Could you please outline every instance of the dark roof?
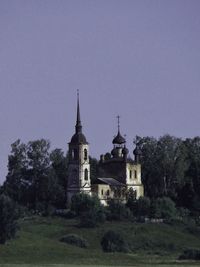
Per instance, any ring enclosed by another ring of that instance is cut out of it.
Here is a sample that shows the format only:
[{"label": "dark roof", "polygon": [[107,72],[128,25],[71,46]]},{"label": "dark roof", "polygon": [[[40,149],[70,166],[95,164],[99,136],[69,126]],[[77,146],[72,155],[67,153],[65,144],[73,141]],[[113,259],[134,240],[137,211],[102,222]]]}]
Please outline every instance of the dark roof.
[{"label": "dark roof", "polygon": [[123,138],[121,134],[120,133],[120,132],[119,130],[117,136],[113,139],[112,143],[115,144],[124,144],[126,141],[124,137]]},{"label": "dark roof", "polygon": [[79,133],[75,133],[72,137],[71,140],[71,144],[88,144],[87,140],[86,139],[86,138],[82,132],[77,132]]},{"label": "dark roof", "polygon": [[113,186],[125,186],[125,184],[121,183],[113,178],[98,178],[96,179],[106,184]]}]

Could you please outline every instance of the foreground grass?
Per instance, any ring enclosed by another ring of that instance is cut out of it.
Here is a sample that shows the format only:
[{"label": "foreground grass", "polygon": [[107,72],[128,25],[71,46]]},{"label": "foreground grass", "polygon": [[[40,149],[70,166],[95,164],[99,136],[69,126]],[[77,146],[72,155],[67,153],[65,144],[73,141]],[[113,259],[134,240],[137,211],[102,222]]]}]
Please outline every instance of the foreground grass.
[{"label": "foreground grass", "polygon": [[[200,264],[195,262],[178,262],[177,259],[181,252],[187,248],[200,248],[200,233],[191,234],[184,226],[172,226],[164,224],[137,224],[129,222],[108,222],[100,227],[93,229],[88,229],[78,228],[76,220],[68,220],[60,218],[53,218],[33,217],[20,222],[20,230],[17,235],[16,239],[12,240],[5,245],[0,247],[0,267],[38,266],[52,267],[57,266],[62,267],[76,266],[108,266],[112,265],[119,266],[160,266],[164,267],[171,266],[200,266]],[[112,229],[121,232],[127,239],[132,247],[133,253],[126,254],[122,253],[105,253],[101,251],[100,241],[105,231]],[[65,244],[59,241],[62,236],[69,233],[74,233],[79,235],[86,239],[89,243],[89,248],[85,249]]]}]

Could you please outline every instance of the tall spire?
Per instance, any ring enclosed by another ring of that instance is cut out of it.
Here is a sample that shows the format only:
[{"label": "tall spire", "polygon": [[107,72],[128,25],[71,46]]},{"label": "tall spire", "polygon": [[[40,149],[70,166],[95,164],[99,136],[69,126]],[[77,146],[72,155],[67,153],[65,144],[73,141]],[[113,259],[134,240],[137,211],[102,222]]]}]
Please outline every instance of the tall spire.
[{"label": "tall spire", "polygon": [[118,114],[117,118],[118,126],[118,133],[120,133],[120,116]]},{"label": "tall spire", "polygon": [[79,90],[77,90],[77,117],[75,129],[76,129],[76,133],[81,133],[82,132],[82,128],[80,114],[79,98]]}]

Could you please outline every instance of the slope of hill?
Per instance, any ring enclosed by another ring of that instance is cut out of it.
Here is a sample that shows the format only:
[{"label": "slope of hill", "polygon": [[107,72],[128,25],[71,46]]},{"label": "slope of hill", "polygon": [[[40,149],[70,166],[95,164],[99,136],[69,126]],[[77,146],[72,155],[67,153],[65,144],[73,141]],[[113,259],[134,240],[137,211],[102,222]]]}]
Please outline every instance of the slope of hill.
[{"label": "slope of hill", "polygon": [[[194,262],[189,265],[183,265],[186,264],[177,262],[178,255],[186,248],[200,248],[200,233],[196,232],[194,233],[184,225],[174,226],[163,224],[143,224],[127,222],[107,222],[98,228],[90,229],[79,228],[76,220],[68,220],[61,218],[46,218],[45,217],[32,217],[20,222],[20,229],[16,238],[8,242],[4,246],[0,245],[0,267],[3,264],[62,264],[101,265],[130,266],[146,266],[144,265],[153,266],[167,264],[171,266],[189,266],[196,265]],[[125,236],[131,245],[133,253],[106,253],[102,252],[100,242],[103,235],[106,231],[111,229],[116,230]],[[67,233],[74,233],[81,236],[87,240],[89,244],[89,248],[81,248],[63,243],[58,240]]]}]

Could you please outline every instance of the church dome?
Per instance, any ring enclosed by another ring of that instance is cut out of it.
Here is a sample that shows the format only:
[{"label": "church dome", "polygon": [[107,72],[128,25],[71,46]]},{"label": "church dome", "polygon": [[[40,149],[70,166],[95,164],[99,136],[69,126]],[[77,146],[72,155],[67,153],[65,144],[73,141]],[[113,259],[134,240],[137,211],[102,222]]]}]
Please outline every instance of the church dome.
[{"label": "church dome", "polygon": [[124,155],[128,155],[129,151],[128,148],[124,147],[122,151],[122,152]]},{"label": "church dome", "polygon": [[111,152],[111,153],[113,157],[117,157],[118,155],[118,149],[117,148],[113,148]]},{"label": "church dome", "polygon": [[119,131],[118,132],[117,136],[113,139],[112,143],[115,144],[120,144],[120,145],[125,143],[126,141],[124,137],[123,138]]},{"label": "church dome", "polygon": [[135,146],[137,147],[133,150],[133,154],[136,155],[141,155],[142,153],[142,152],[138,145]]},{"label": "church dome", "polygon": [[87,144],[87,142],[86,138],[82,132],[77,132],[79,133],[76,133],[72,136],[71,141],[72,144]]}]

